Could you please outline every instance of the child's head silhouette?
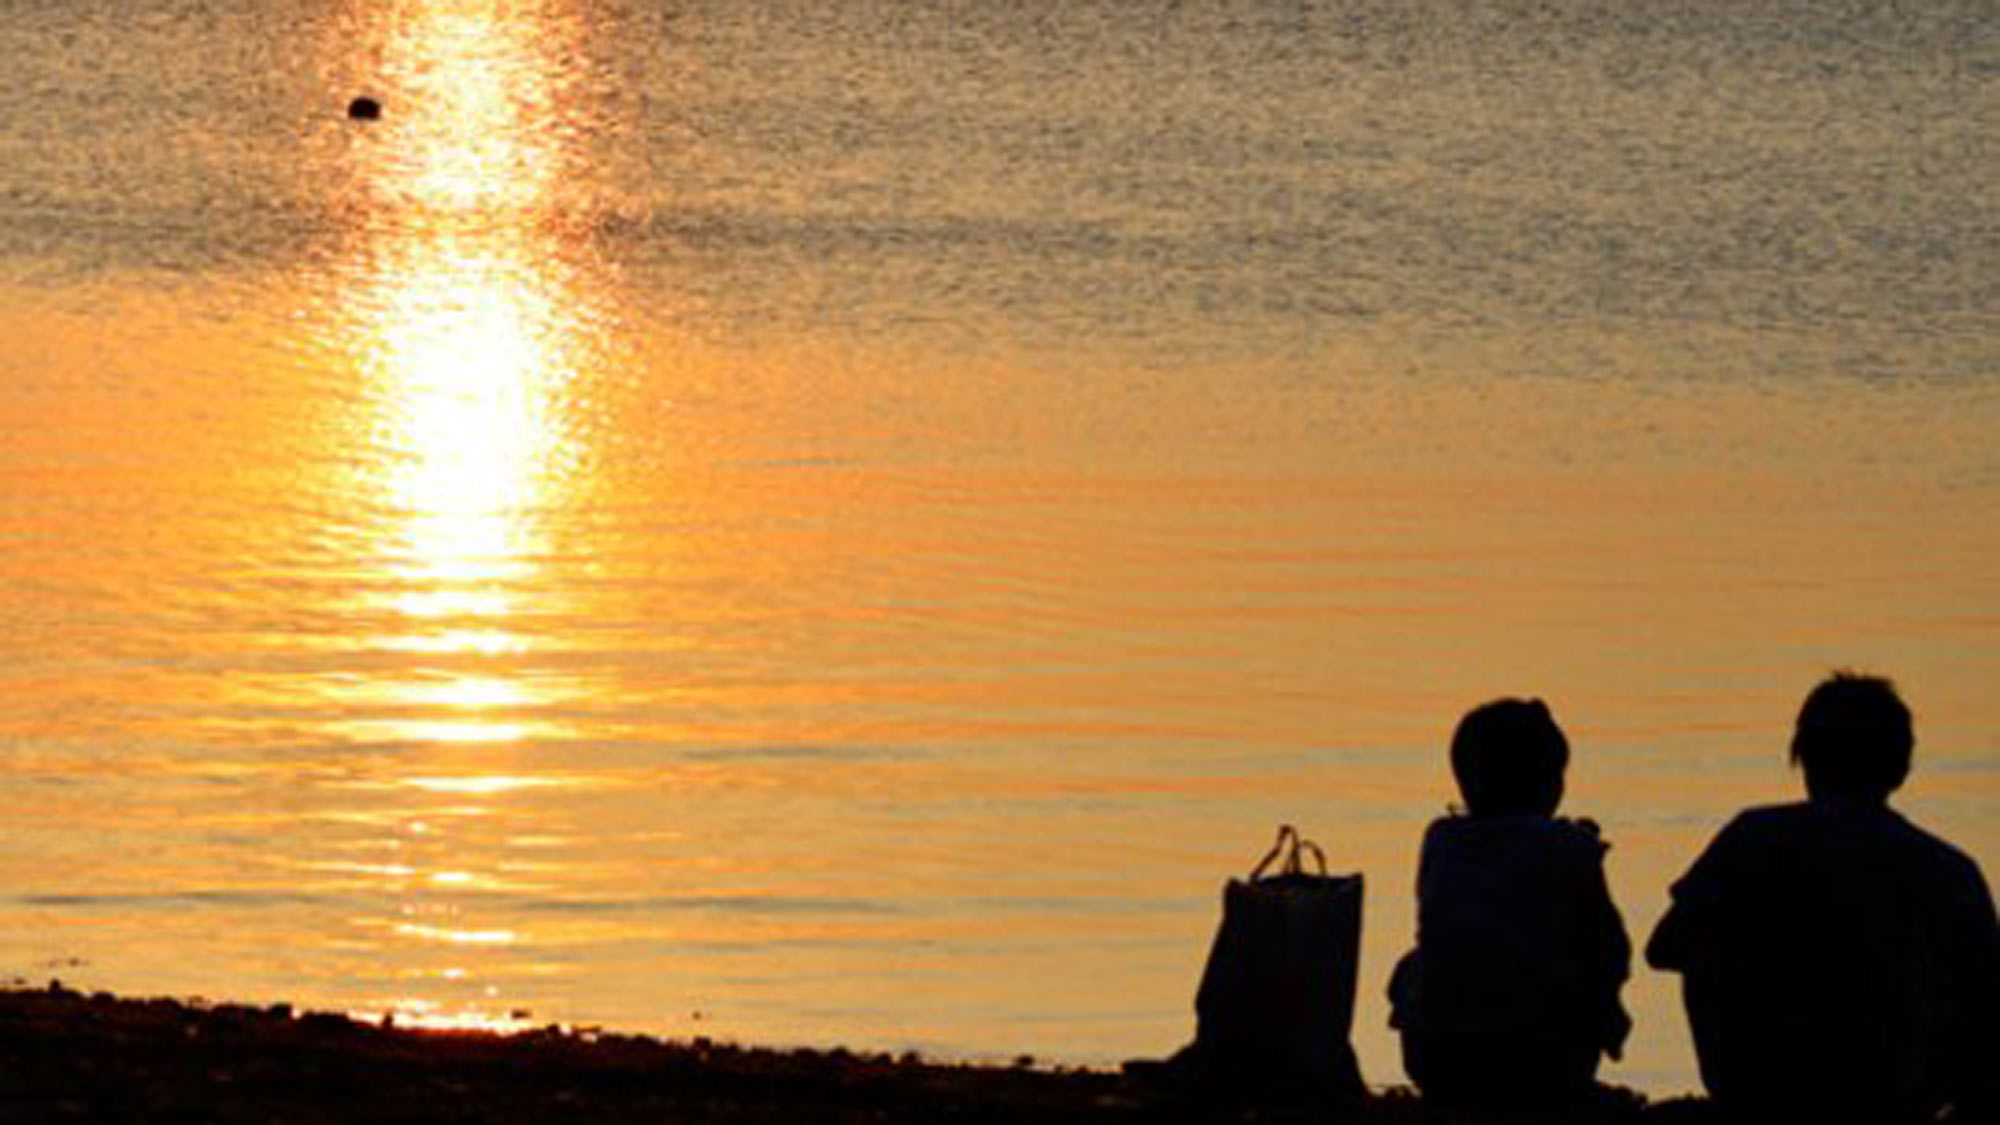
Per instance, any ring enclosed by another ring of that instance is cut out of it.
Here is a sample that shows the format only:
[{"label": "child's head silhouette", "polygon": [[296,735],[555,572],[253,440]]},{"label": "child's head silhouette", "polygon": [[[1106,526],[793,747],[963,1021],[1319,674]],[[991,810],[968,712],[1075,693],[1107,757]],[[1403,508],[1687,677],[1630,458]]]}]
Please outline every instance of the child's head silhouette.
[{"label": "child's head silhouette", "polygon": [[1914,743],[1911,715],[1889,679],[1839,670],[1816,687],[1802,704],[1791,745],[1791,761],[1804,771],[1808,794],[1814,797],[1841,797],[1884,800],[1905,781],[1910,768]]},{"label": "child's head silhouette", "polygon": [[1561,801],[1569,748],[1565,737],[1542,700],[1505,698],[1481,705],[1465,715],[1454,732],[1450,762],[1468,813],[1473,816],[1551,816]]}]

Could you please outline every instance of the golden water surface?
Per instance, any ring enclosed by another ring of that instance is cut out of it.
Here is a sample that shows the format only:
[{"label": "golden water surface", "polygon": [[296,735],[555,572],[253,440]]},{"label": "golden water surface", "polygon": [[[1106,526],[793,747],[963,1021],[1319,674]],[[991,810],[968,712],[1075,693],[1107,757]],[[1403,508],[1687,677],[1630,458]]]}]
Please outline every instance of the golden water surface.
[{"label": "golden water surface", "polygon": [[[1453,799],[1441,749],[1458,712],[1498,693],[1546,695],[1577,746],[1569,800],[1611,836],[1614,891],[1641,938],[1673,877],[1733,809],[1794,794],[1781,753],[1795,700],[1829,667],[1854,663],[1899,676],[1919,714],[1921,764],[1905,806],[1988,866],[2000,859],[2000,497],[1992,337],[1957,309],[1834,317],[1807,286],[1800,321],[1734,311],[1767,274],[1730,273],[1729,316],[1523,314],[1512,274],[1455,304],[1453,273],[1419,277],[1439,305],[1342,319],[1292,306],[1289,274],[1255,293],[1199,229],[1265,221],[1301,185],[1196,161],[1175,193],[1081,178],[1054,196],[1007,154],[1038,93],[1069,99],[1042,124],[1053,153],[1103,111],[1144,156],[1073,152],[1077,168],[1147,169],[1208,98],[1255,97],[1204,71],[1157,105],[1120,94],[1132,73],[1063,70],[977,20],[904,55],[782,3],[727,17],[573,0],[350,0],[275,32],[250,4],[197,18],[164,2],[127,27],[79,14],[17,57],[24,91],[86,89],[59,136],[17,113],[6,143],[69,197],[21,182],[0,288],[0,969],[137,991],[295,1001],[445,1025],[508,1026],[566,1020],[685,1034],[1109,1061],[1181,1042],[1219,890],[1289,820],[1370,881],[1357,1036],[1372,1081],[1399,1077],[1379,992],[1410,931],[1412,861],[1424,823]],[[1347,189],[1487,217],[1476,160],[1438,188],[1422,147],[1380,155],[1357,141]],[[1641,1029],[1616,1079],[1666,1091],[1694,1084],[1672,982],[1642,971],[1631,992]],[[1313,121],[1449,111],[1453,69],[1421,91],[1373,71],[1370,102],[1322,90]],[[880,107],[942,107],[947,138],[841,133]],[[1138,249],[1131,277],[1088,254],[1130,227],[1189,253]],[[1433,267],[1397,251],[1353,264],[1355,285]],[[1895,119],[1859,116],[1855,146],[1889,143]],[[378,122],[344,116],[358,93],[383,100]],[[1300,127],[1243,112],[1223,130]],[[1688,137],[1648,116],[1661,152]],[[964,64],[938,83],[927,50]],[[1051,209],[1078,225],[1035,234]]]}]

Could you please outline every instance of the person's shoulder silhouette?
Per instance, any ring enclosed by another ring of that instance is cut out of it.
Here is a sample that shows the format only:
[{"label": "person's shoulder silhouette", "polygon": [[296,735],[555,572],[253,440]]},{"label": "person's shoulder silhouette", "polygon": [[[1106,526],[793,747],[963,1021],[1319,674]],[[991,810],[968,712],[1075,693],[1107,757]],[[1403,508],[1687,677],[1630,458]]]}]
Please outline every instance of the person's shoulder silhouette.
[{"label": "person's shoulder silhouette", "polygon": [[1797,721],[1790,754],[1806,779],[1807,801],[1745,810],[1725,827],[1673,888],[1673,902],[1648,942],[1647,959],[1656,968],[1679,972],[1704,1082],[1722,1109],[1744,1118],[1802,1115],[1820,1120],[1886,1122],[1927,1120],[1944,1106],[1989,1099],[2000,1002],[2000,935],[1990,894],[1974,860],[1908,821],[1887,804],[1909,773],[1915,739],[1910,714],[1889,680],[1839,672],[1809,693]]}]

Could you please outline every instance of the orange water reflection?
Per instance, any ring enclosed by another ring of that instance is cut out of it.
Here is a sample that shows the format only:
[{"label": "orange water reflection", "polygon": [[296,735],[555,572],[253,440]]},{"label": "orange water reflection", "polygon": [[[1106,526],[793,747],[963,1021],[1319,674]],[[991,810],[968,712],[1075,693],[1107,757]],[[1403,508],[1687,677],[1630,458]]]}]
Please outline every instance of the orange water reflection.
[{"label": "orange water reflection", "polygon": [[382,121],[356,126],[354,195],[365,202],[355,215],[347,304],[353,311],[351,343],[371,405],[359,437],[378,450],[370,488],[381,512],[377,550],[385,572],[372,606],[392,625],[374,644],[423,658],[410,678],[373,680],[356,688],[369,737],[429,743],[518,741],[554,729],[535,715],[558,700],[550,684],[506,671],[505,661],[538,647],[528,623],[541,609],[546,513],[561,504],[569,473],[564,403],[593,340],[597,306],[576,276],[571,240],[554,196],[563,171],[574,164],[573,134],[554,122],[574,52],[575,20],[555,5],[524,20],[519,6],[464,0],[426,0],[387,7],[367,26],[389,109]]},{"label": "orange water reflection", "polygon": [[393,914],[348,919],[361,947],[400,966],[397,989],[360,1009],[404,1024],[506,1030],[524,1018],[506,1006],[499,982],[533,964],[493,964],[529,936],[485,918],[484,898],[518,889],[524,863],[509,843],[511,818],[531,816],[533,792],[561,782],[519,766],[529,743],[565,733],[546,714],[564,699],[560,685],[526,670],[542,643],[534,624],[550,607],[548,515],[562,506],[572,477],[568,404],[592,351],[600,313],[558,198],[561,177],[576,161],[570,134],[553,121],[574,56],[573,20],[555,4],[525,20],[519,4],[426,0],[386,7],[368,26],[388,109],[382,121],[354,126],[354,218],[343,302],[351,310],[349,348],[365,390],[354,439],[372,448],[365,488],[379,570],[362,611],[378,627],[368,646],[405,657],[341,689],[352,736],[413,747],[385,780],[395,813],[367,845],[381,854],[373,878],[401,903]]}]

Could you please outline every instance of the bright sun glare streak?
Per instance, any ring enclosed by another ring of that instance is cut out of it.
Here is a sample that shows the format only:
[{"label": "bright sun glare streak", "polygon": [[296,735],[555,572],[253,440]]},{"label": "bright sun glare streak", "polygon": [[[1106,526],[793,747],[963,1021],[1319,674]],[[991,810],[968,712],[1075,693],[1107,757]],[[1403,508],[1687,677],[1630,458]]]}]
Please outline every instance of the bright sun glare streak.
[{"label": "bright sun glare streak", "polygon": [[368,14],[389,96],[382,120],[355,134],[365,189],[350,299],[370,415],[376,509],[389,514],[376,545],[386,561],[374,643],[404,655],[381,676],[358,676],[341,688],[353,736],[411,745],[391,774],[416,764],[420,776],[378,779],[396,794],[382,807],[377,870],[356,872],[402,903],[401,917],[358,919],[385,960],[419,968],[448,965],[439,996],[398,996],[379,1013],[404,1024],[510,1030],[520,1018],[500,1006],[498,986],[477,979],[529,957],[530,935],[491,915],[489,893],[511,888],[510,865],[485,835],[498,818],[520,816],[532,826],[536,803],[519,797],[563,782],[520,767],[527,744],[553,730],[544,713],[562,692],[520,666],[539,644],[527,622],[540,613],[546,518],[565,488],[564,399],[590,345],[590,303],[570,271],[555,195],[566,169],[571,134],[551,119],[563,96],[564,67],[576,65],[565,8],[558,0],[389,0]]},{"label": "bright sun glare streak", "polygon": [[[562,132],[542,120],[557,99],[559,51],[549,39],[556,21],[532,18],[501,0],[411,0],[383,12],[383,68],[400,89],[370,155],[372,214],[364,253],[361,340],[380,404],[377,423],[389,452],[380,486],[387,507],[400,517],[387,547],[396,584],[383,603],[406,624],[382,643],[399,651],[443,657],[513,656],[534,647],[518,625],[542,549],[539,516],[562,477],[558,405],[572,362],[574,300],[564,292],[560,250],[542,222],[563,163]],[[434,673],[422,680],[375,685],[378,702],[418,713],[370,723],[380,733],[425,742],[508,742],[533,732],[520,712],[544,701],[528,683],[469,673],[440,681]]]},{"label": "bright sun glare streak", "polygon": [[406,544],[418,590],[399,605],[415,618],[444,616],[505,617],[513,607],[495,592],[528,569],[521,559],[533,549],[533,525],[524,513],[536,501],[551,450],[544,383],[556,368],[549,342],[532,329],[548,320],[526,280],[458,261],[410,271],[405,286],[393,294],[380,338],[382,356],[398,390],[396,428],[402,459],[392,486],[399,507],[407,513]]},{"label": "bright sun glare streak", "polygon": [[397,934],[426,941],[456,945],[483,946],[495,946],[513,944],[518,936],[514,931],[501,929],[475,930],[413,923],[400,923],[393,928]]},{"label": "bright sun glare streak", "polygon": [[426,208],[491,215],[499,210],[529,208],[542,201],[556,169],[532,111],[551,102],[554,89],[554,61],[546,56],[546,46],[522,32],[544,24],[521,16],[519,5],[498,0],[420,0],[406,9],[406,30],[393,42],[402,54],[389,60],[425,111],[412,127],[413,157],[398,188]]},{"label": "bright sun glare streak", "polygon": [[452,1011],[437,1003],[417,998],[402,998],[390,1002],[382,1007],[352,1009],[347,1014],[357,1020],[372,1023],[388,1020],[401,1027],[450,1032],[487,1032],[510,1034],[528,1030],[534,1024],[526,1013],[489,1013],[477,1011]]}]

